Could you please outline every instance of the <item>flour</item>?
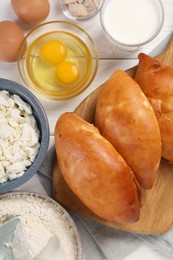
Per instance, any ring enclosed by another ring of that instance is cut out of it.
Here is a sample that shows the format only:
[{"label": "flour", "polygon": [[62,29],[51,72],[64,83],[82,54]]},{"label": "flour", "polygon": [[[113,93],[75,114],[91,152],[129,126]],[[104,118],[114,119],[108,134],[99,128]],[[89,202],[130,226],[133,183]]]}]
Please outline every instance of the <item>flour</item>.
[{"label": "flour", "polygon": [[14,257],[19,260],[27,259],[27,260],[35,258],[47,244],[49,240],[52,236],[52,232],[49,231],[48,227],[45,226],[43,221],[27,214],[22,217],[20,217],[20,223],[18,223],[16,229],[14,233],[14,238],[10,246],[11,246]]},{"label": "flour", "polygon": [[[65,214],[57,207],[47,199],[45,200],[41,197],[36,196],[32,195],[15,193],[6,197],[0,198],[0,223],[4,221],[4,216],[7,215],[11,216],[19,215],[20,221],[17,225],[14,234],[13,240],[8,243],[11,248],[15,260],[21,260],[25,259],[30,260],[34,260],[35,258],[42,250],[47,244],[50,238],[56,235],[60,240],[61,245],[65,252],[67,260],[74,260],[78,259],[77,254],[77,246],[74,231]],[[51,260],[51,254],[50,257]]]}]

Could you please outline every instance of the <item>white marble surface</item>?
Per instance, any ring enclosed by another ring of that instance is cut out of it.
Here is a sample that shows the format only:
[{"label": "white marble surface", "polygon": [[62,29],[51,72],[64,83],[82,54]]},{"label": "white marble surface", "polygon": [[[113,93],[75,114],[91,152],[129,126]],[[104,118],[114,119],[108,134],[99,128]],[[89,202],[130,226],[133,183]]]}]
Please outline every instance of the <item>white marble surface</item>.
[{"label": "white marble surface", "polygon": [[[114,51],[105,37],[102,30],[98,14],[97,16],[87,21],[75,22],[80,26],[86,30],[94,40],[99,56],[99,68],[96,77],[93,82],[87,90],[80,95],[70,100],[61,102],[49,101],[50,102],[40,100],[47,114],[49,120],[51,140],[50,145],[50,150],[54,143],[53,139],[54,127],[56,122],[58,118],[63,112],[68,111],[73,111],[83,99],[104,82],[110,76],[112,72],[119,68],[125,70],[137,64],[137,53],[127,53],[125,54],[120,52]],[[144,46],[140,51],[147,53],[149,53],[168,35],[172,32],[173,24],[173,0],[162,0],[164,6],[165,12],[165,21],[162,29],[158,36],[150,43]],[[25,35],[32,27],[25,24],[20,21],[13,11],[11,7],[11,0],[0,0],[0,21],[7,20],[11,20],[16,22],[24,29]],[[145,245],[143,245],[131,254],[124,258],[124,260],[131,260],[144,259],[161,260],[172,259],[155,252]],[[19,75],[16,62],[10,63],[0,62],[0,78],[6,78],[17,82],[23,85],[25,85],[22,81]],[[47,17],[45,21],[58,20],[67,20],[59,8],[58,4],[58,0],[49,0],[51,7],[49,16]],[[1,41],[1,34],[0,39]]]}]

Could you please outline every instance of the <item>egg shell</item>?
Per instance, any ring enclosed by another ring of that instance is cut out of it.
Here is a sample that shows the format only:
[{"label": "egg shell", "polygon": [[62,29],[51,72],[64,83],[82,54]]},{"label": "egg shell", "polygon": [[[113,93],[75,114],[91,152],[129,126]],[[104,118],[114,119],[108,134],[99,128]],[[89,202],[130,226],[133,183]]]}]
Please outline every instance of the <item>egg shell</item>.
[{"label": "egg shell", "polygon": [[6,20],[7,21],[4,21],[0,22],[0,61],[3,61],[12,62],[17,60],[20,47],[21,44],[24,38],[24,33],[22,29],[14,22]]},{"label": "egg shell", "polygon": [[34,25],[39,23],[45,19],[48,15],[50,10],[50,5],[48,0],[11,0],[11,4],[14,11],[19,18],[23,21],[28,24]]}]

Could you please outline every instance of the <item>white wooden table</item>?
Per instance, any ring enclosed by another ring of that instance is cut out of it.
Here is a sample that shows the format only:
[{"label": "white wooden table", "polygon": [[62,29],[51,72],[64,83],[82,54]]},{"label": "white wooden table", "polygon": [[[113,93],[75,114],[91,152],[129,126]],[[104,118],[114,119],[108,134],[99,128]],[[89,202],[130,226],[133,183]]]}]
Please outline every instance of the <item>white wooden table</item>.
[{"label": "white wooden table", "polygon": [[[50,126],[50,145],[48,154],[54,144],[54,127],[57,120],[60,115],[64,112],[69,111],[73,111],[81,101],[100,85],[107,80],[114,70],[121,69],[125,70],[137,64],[138,63],[137,54],[139,53],[128,53],[124,54],[117,52],[112,49],[105,37],[102,30],[99,18],[99,13],[95,17],[87,21],[74,22],[87,31],[93,39],[97,48],[99,56],[99,68],[96,77],[90,87],[80,95],[70,100],[61,102],[49,101],[44,101],[40,100],[47,114]],[[173,0],[162,0],[164,6],[165,12],[165,21],[162,29],[159,35],[150,43],[144,46],[140,51],[147,53],[149,53],[168,35],[172,32],[173,28]],[[13,11],[11,7],[11,0],[0,0],[0,21],[7,20],[11,20],[16,22],[24,29],[25,35],[32,27],[25,24],[20,21],[19,20]],[[133,253],[124,258],[124,260],[151,259],[154,260],[165,260],[169,258],[155,252],[145,245],[143,245]],[[0,62],[0,78],[4,78],[12,80],[17,82],[23,85],[25,85],[21,79],[18,71],[16,62],[10,63]],[[67,20],[67,19],[59,8],[58,4],[58,0],[49,0],[51,7],[49,15],[45,21],[58,20]],[[1,34],[0,39],[1,41]]]}]

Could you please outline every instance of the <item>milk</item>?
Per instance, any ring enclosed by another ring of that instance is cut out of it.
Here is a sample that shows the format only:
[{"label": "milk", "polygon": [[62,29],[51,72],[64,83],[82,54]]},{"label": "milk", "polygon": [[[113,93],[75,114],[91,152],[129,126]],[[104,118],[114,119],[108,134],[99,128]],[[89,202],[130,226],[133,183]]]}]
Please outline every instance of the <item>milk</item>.
[{"label": "milk", "polygon": [[163,13],[162,6],[159,1],[153,0],[108,0],[104,5],[101,11],[101,20],[103,27],[109,36],[114,40],[119,43],[123,45],[132,46],[137,46],[145,43],[149,40],[153,39],[157,34],[161,28],[162,24],[162,17]]}]

